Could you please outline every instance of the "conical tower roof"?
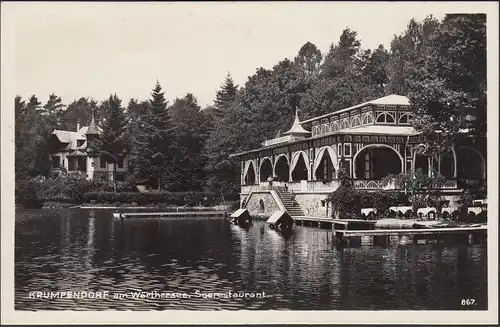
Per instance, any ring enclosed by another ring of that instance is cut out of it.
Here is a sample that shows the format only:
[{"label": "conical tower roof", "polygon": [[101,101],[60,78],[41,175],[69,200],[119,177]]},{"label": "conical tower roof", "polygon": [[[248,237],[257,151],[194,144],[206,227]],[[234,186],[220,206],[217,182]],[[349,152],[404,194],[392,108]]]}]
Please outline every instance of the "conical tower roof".
[{"label": "conical tower roof", "polygon": [[292,126],[291,129],[284,133],[282,134],[285,135],[297,135],[301,136],[308,135],[312,132],[306,130],[301,126],[300,121],[298,115],[298,110],[296,110],[295,118]]},{"label": "conical tower roof", "polygon": [[86,132],[87,135],[95,135],[99,134],[99,131],[97,126],[95,122],[94,111],[92,111],[92,116],[90,124]]}]

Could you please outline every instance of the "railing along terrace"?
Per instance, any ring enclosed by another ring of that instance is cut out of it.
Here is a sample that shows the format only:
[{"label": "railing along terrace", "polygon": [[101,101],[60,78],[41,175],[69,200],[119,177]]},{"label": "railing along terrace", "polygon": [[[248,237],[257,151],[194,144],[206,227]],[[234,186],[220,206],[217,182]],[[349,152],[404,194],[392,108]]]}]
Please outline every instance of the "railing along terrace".
[{"label": "railing along terrace", "polygon": [[[252,190],[286,190],[296,192],[336,190],[341,182],[337,179],[334,180],[326,181],[319,180],[315,181],[300,181],[292,182],[274,181],[270,184],[267,182],[261,182],[260,184],[250,185],[241,185],[241,193],[247,194]],[[370,190],[378,190],[383,189],[392,190],[396,189],[395,184],[382,180],[353,180],[353,186],[355,189]],[[447,180],[442,184],[441,189],[457,189],[457,180]]]}]

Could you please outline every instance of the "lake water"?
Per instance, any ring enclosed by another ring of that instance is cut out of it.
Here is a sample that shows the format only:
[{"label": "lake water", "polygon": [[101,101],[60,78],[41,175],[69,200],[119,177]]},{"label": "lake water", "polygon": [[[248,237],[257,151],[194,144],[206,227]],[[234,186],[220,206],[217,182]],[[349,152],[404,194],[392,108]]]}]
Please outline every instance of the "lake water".
[{"label": "lake water", "polygon": [[[276,310],[351,310],[419,309],[434,310],[459,309],[487,309],[487,260],[486,245],[417,244],[381,246],[367,246],[339,249],[335,247],[331,230],[295,226],[291,235],[285,236],[271,229],[262,222],[256,222],[247,230],[220,218],[196,218],[130,219],[123,222],[112,218],[112,210],[49,209],[41,210],[21,210],[16,211],[15,250],[15,310],[166,310],[170,309],[199,310],[271,309]],[[33,298],[29,292],[58,292],[108,292],[104,298]],[[172,296],[172,292],[185,294],[185,298],[153,298],[162,293]],[[463,299],[474,299],[474,305],[464,307],[461,303]],[[247,292],[246,297],[228,297],[229,293]],[[210,293],[225,293],[215,298],[202,298]],[[137,292],[149,292],[150,297],[140,298]]]}]

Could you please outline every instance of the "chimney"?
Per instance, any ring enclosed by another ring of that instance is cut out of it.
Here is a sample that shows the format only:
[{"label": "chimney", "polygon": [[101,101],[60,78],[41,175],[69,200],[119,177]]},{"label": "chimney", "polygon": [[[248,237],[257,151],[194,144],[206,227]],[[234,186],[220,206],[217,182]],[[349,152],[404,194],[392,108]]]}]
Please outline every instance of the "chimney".
[{"label": "chimney", "polygon": [[78,120],[77,125],[77,131],[81,130],[80,129],[80,123]]}]

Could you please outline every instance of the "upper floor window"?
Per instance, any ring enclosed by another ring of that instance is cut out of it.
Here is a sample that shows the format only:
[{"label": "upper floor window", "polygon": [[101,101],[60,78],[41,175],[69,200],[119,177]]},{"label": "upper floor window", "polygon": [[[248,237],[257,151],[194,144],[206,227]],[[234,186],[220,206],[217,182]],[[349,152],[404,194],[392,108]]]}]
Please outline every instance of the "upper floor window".
[{"label": "upper floor window", "polygon": [[329,127],[328,129],[329,125],[327,124],[323,124],[321,128],[321,134],[325,134],[329,132]]},{"label": "upper floor window", "polygon": [[55,168],[59,168],[60,166],[60,156],[52,156],[52,167]]},{"label": "upper floor window", "polygon": [[374,123],[373,122],[373,116],[372,112],[367,112],[362,114],[362,125],[366,125]]},{"label": "upper floor window", "polygon": [[312,136],[319,135],[320,133],[320,127],[318,126],[314,126],[312,130]]},{"label": "upper floor window", "polygon": [[334,121],[333,123],[332,121],[332,132],[338,131],[340,129],[338,121]]},{"label": "upper floor window", "polygon": [[85,142],[85,140],[77,140],[77,147],[81,147]]},{"label": "upper floor window", "polygon": [[122,157],[118,162],[118,168],[123,168],[124,166],[124,160]]},{"label": "upper floor window", "polygon": [[398,123],[399,124],[409,124],[411,119],[411,115],[407,113],[402,113],[399,118]]},{"label": "upper floor window", "polygon": [[106,168],[106,161],[104,157],[100,157],[100,168]]},{"label": "upper floor window", "polygon": [[341,125],[341,129],[346,129],[350,127],[349,120],[348,118],[344,118],[343,120],[342,118]]},{"label": "upper floor window", "polygon": [[377,112],[377,117],[376,122],[379,123],[395,124],[395,120],[394,113],[392,112]]},{"label": "upper floor window", "polygon": [[354,118],[353,116],[351,123],[351,127],[358,127],[362,124],[361,123],[359,116],[355,116]]}]

